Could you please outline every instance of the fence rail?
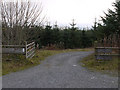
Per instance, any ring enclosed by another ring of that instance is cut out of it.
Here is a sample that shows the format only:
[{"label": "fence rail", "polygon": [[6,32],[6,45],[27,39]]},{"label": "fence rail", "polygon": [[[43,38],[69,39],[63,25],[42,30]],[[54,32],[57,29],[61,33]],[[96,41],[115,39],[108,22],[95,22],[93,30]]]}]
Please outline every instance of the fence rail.
[{"label": "fence rail", "polygon": [[95,56],[96,60],[112,60],[113,57],[117,57],[120,56],[120,48],[118,47],[96,47],[95,50]]},{"label": "fence rail", "polygon": [[26,58],[32,58],[35,54],[35,43],[33,42],[29,44],[28,45],[26,41]]},{"label": "fence rail", "polygon": [[26,58],[32,58],[35,54],[35,43],[34,42],[27,44],[27,41],[25,45],[2,45],[2,53],[5,54],[22,54],[26,56]]},{"label": "fence rail", "polygon": [[6,48],[9,47],[7,48],[12,47],[21,47],[25,48],[25,45],[2,45],[3,49],[5,46]]}]

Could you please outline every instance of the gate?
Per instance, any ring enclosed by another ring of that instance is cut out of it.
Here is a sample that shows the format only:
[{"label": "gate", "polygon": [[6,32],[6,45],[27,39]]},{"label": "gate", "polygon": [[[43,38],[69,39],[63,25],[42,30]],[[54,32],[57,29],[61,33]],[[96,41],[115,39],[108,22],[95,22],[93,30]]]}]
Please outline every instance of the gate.
[{"label": "gate", "polygon": [[34,42],[27,44],[27,41],[25,45],[2,45],[2,54],[22,54],[26,56],[26,58],[32,58],[35,54],[35,42]]}]

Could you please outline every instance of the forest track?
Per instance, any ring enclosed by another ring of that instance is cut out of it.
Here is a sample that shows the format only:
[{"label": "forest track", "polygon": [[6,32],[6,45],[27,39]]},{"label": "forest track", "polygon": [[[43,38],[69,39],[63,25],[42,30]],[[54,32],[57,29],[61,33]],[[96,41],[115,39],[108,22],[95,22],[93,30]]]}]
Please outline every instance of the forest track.
[{"label": "forest track", "polygon": [[5,75],[1,78],[3,78],[3,88],[117,88],[118,86],[118,77],[114,77],[106,75],[107,74],[103,74],[96,72],[92,72],[81,66],[78,62],[88,55],[93,53],[93,51],[84,51],[80,52],[73,52],[57,54],[52,56],[50,56],[43,61],[42,61],[40,65],[27,69],[22,71],[16,72],[6,75]]}]

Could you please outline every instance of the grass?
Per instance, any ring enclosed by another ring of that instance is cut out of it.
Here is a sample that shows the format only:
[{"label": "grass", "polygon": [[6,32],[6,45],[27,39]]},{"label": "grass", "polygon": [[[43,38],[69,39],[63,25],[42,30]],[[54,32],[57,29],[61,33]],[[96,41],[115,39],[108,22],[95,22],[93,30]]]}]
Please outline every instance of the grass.
[{"label": "grass", "polygon": [[118,63],[120,63],[120,58],[114,58],[111,60],[107,61],[103,61],[99,62],[96,60],[95,59],[94,54],[90,55],[86,57],[81,61],[79,62],[82,62],[82,66],[85,67],[86,67],[90,70],[97,71],[108,74],[113,75],[117,75],[118,73]]},{"label": "grass", "polygon": [[26,69],[40,64],[40,61],[44,60],[46,57],[60,53],[70,52],[79,51],[89,51],[94,50],[92,48],[89,48],[85,49],[73,49],[59,50],[38,50],[36,51],[36,55],[31,59],[26,59],[24,55],[17,55],[13,54],[9,55],[7,54],[5,55],[4,53],[2,60],[2,75],[4,75],[9,74],[9,73],[18,71]]}]

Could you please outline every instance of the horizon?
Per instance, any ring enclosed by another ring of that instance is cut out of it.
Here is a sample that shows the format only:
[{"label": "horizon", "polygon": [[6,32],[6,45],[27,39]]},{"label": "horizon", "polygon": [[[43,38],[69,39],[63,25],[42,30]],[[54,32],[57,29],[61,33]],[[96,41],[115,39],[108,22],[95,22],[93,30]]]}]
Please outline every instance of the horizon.
[{"label": "horizon", "polygon": [[[42,16],[46,16],[46,18],[44,22],[44,25],[46,25],[49,21],[52,27],[57,21],[58,26],[63,27],[70,27],[70,22],[71,24],[73,19],[74,19],[76,24],[76,27],[81,28],[90,28],[94,25],[95,19],[96,17],[96,21],[99,22],[100,22],[101,19],[100,16],[104,16],[104,12],[108,13],[108,9],[112,9],[113,11],[113,6],[111,5],[115,2],[117,2],[117,0],[99,0],[101,1],[94,0],[88,1],[90,0],[33,0],[35,1],[31,0],[29,1],[33,2],[37,2],[38,6],[38,8],[41,4],[39,3],[42,3],[43,11]],[[14,0],[5,0],[8,1],[16,1]]]},{"label": "horizon", "polygon": [[104,16],[104,12],[108,13],[107,12],[108,9],[113,9],[113,8],[112,4],[116,1],[114,0],[99,0],[101,1],[93,0],[90,1],[86,0],[80,0],[82,1],[78,0],[41,0],[41,2],[43,6],[43,13],[46,14],[47,19],[46,21],[51,23],[51,25],[54,25],[57,20],[57,22],[58,26],[63,27],[67,26],[68,27],[69,27],[71,22],[72,22],[72,19],[75,19],[76,27],[82,28],[86,27],[90,28],[94,25],[95,19],[96,17],[98,23],[100,19],[100,16]]}]

